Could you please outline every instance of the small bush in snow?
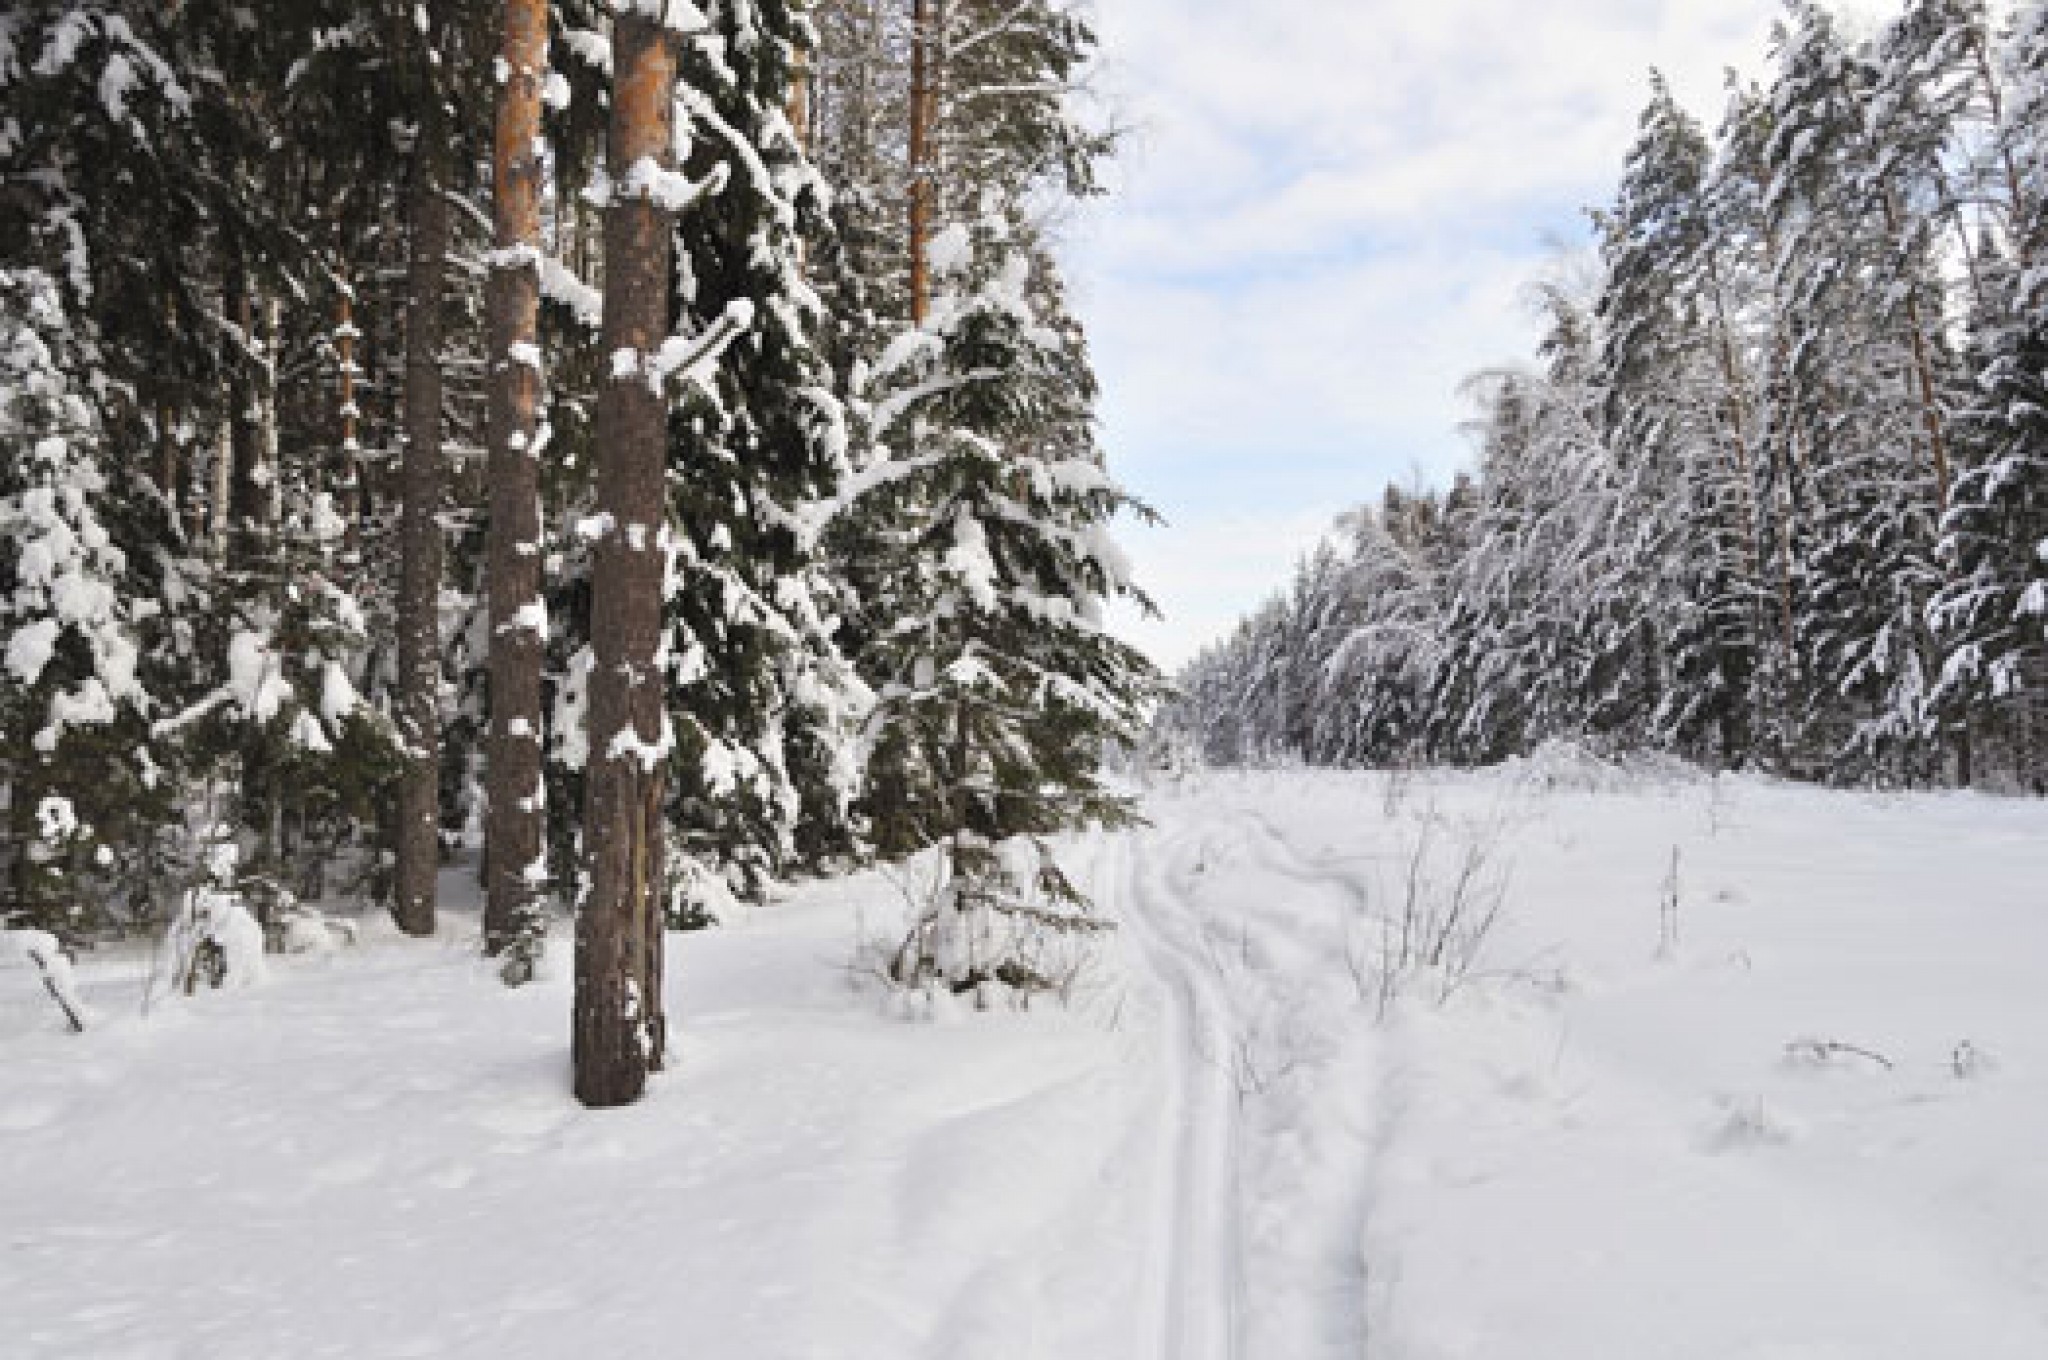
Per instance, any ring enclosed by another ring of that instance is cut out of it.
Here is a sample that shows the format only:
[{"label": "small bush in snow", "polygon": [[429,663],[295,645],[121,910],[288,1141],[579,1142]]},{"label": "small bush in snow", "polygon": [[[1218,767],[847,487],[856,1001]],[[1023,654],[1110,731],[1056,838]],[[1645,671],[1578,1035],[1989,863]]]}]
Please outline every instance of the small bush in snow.
[{"label": "small bush in snow", "polygon": [[1474,827],[1447,843],[1442,840],[1438,820],[1427,821],[1402,858],[1403,872],[1392,907],[1353,935],[1347,946],[1347,963],[1360,999],[1371,1001],[1382,1019],[1398,997],[1422,985],[1439,1005],[1448,1001],[1471,977],[1505,909],[1509,871],[1500,860],[1498,832]]},{"label": "small bush in snow", "polygon": [[186,891],[165,938],[173,989],[189,996],[203,983],[211,988],[250,986],[265,978],[266,933],[236,887],[237,846],[225,840],[209,848],[206,881]]},{"label": "small bush in snow", "polygon": [[[906,988],[943,987],[955,995],[971,995],[986,1008],[1004,988],[1025,998],[1045,992],[1068,996],[1091,962],[1097,936],[1113,928],[1071,882],[1042,841],[1021,836],[999,845],[977,844],[931,858],[930,877],[917,887],[904,887],[911,904],[911,925],[884,968],[891,982]],[[968,854],[974,872],[962,876],[954,867]]]}]

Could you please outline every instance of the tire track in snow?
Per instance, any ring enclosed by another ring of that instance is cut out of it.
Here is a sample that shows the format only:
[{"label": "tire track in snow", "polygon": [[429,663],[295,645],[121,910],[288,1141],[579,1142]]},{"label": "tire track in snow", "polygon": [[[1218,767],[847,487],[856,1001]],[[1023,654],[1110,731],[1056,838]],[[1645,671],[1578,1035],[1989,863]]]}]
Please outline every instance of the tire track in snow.
[{"label": "tire track in snow", "polygon": [[1162,1125],[1162,1155],[1171,1169],[1165,1190],[1172,1198],[1160,1218],[1153,1251],[1159,1263],[1157,1344],[1160,1360],[1237,1360],[1243,1286],[1235,1095],[1224,1065],[1230,1020],[1208,963],[1170,935],[1160,918],[1165,909],[1156,874],[1147,874],[1152,835],[1133,833],[1123,838],[1116,880],[1119,915],[1166,998],[1167,1074],[1170,1110]]}]

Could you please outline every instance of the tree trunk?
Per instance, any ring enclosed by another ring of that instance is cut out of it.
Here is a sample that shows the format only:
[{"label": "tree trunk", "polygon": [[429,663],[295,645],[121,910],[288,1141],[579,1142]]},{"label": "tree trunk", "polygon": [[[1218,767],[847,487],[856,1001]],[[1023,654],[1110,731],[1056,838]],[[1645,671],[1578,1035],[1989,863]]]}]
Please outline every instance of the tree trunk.
[{"label": "tree trunk", "polygon": [[932,87],[931,0],[913,0],[908,135],[910,318],[913,325],[921,325],[928,315],[930,291],[927,247],[932,227],[931,129]]},{"label": "tree trunk", "polygon": [[337,296],[334,338],[337,353],[339,437],[340,461],[336,472],[337,510],[345,519],[347,529],[343,544],[344,560],[352,576],[360,561],[362,531],[364,483],[359,439],[360,411],[357,400],[357,381],[362,371],[357,361],[357,342],[362,335],[354,321],[353,290],[344,286]]},{"label": "tree trunk", "polygon": [[[495,256],[489,283],[490,428],[488,541],[490,714],[487,778],[487,898],[483,925],[487,954],[537,946],[539,867],[543,857],[542,706],[543,621],[537,430],[541,384],[538,320],[538,256],[541,246],[541,92],[547,54],[547,0],[506,0],[503,42],[504,78],[499,87],[494,164]],[[516,957],[506,979],[517,984],[531,975],[528,963]]]},{"label": "tree trunk", "polygon": [[588,886],[578,919],[573,1048],[576,1096],[590,1108],[625,1105],[637,1099],[663,1054],[660,908],[665,847],[660,825],[664,759],[663,675],[657,664],[664,568],[666,397],[650,383],[645,364],[668,332],[672,242],[668,217],[650,196],[620,190],[642,161],[673,169],[672,99],[676,68],[670,37],[658,23],[637,12],[619,14],[614,35],[615,73],[607,156],[615,190],[604,217],[605,286],[602,352],[612,358],[598,413],[599,523],[592,586],[593,651],[583,852]]},{"label": "tree trunk", "polygon": [[398,689],[396,700],[398,734],[403,747],[397,810],[394,919],[402,930],[415,937],[433,934],[436,922],[436,881],[439,865],[439,660],[438,607],[443,551],[439,514],[442,488],[441,309],[449,228],[441,171],[442,140],[436,117],[423,116],[413,170],[410,211],[412,229],[407,293],[404,443],[401,475],[400,586],[397,607]]},{"label": "tree trunk", "polygon": [[227,512],[227,559],[232,565],[247,567],[260,556],[261,532],[267,500],[263,487],[264,401],[261,367],[262,343],[257,326],[253,289],[239,246],[229,256],[227,287],[228,312],[236,337],[230,372],[229,453],[230,459]]}]

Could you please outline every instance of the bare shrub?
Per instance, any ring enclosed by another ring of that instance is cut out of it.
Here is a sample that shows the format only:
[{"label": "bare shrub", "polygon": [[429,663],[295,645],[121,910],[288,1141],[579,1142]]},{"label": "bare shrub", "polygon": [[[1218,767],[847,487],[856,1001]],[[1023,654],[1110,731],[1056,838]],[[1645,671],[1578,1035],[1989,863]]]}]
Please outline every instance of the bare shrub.
[{"label": "bare shrub", "polygon": [[1501,854],[1501,833],[1498,825],[1472,826],[1447,837],[1439,820],[1426,821],[1401,856],[1402,875],[1386,909],[1374,913],[1368,900],[1361,900],[1360,926],[1347,940],[1346,962],[1360,1001],[1372,1003],[1379,1018],[1384,1019],[1396,998],[1425,983],[1437,1004],[1447,1003],[1474,975],[1489,938],[1505,912],[1510,871]]}]

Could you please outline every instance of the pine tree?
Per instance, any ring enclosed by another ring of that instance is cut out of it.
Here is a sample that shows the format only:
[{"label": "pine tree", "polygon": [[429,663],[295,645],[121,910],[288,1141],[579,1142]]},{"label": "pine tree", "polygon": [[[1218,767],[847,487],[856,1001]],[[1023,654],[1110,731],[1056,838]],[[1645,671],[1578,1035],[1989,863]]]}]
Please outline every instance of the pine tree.
[{"label": "pine tree", "polygon": [[[863,696],[835,642],[838,602],[808,509],[834,501],[848,466],[848,425],[822,345],[828,327],[821,299],[807,278],[806,245],[830,240],[829,192],[812,167],[785,107],[809,34],[793,6],[766,0],[715,9],[709,34],[682,50],[683,107],[695,153],[685,172],[717,189],[677,220],[676,253],[683,284],[670,329],[703,339],[692,362],[676,369],[669,432],[668,500],[679,533],[667,617],[670,710],[679,720],[668,821],[680,850],[705,873],[726,875],[745,896],[758,898],[769,878],[804,863],[801,849],[847,844],[846,811],[857,781],[843,762]],[[668,912],[679,923],[702,923],[708,908],[695,873],[677,877]]]},{"label": "pine tree", "polygon": [[542,584],[540,401],[542,380],[539,320],[543,178],[541,101],[548,72],[548,5],[542,0],[505,0],[493,176],[495,237],[490,294],[489,710],[486,953],[507,955],[505,979],[515,983],[531,975],[546,923],[538,897],[545,882],[542,678],[547,629]]},{"label": "pine tree", "polygon": [[938,296],[921,344],[890,377],[907,393],[925,392],[905,437],[919,471],[898,481],[895,624],[872,645],[871,660],[883,678],[873,727],[878,784],[907,834],[945,845],[948,882],[919,918],[892,968],[900,982],[936,981],[962,992],[998,983],[1029,990],[1054,984],[1038,951],[1043,935],[1090,929],[1082,901],[1048,865],[1022,870],[998,846],[1006,838],[1129,819],[1125,802],[1104,790],[1095,771],[1105,742],[1134,739],[1153,684],[1150,665],[1102,628],[1101,602],[1134,591],[1126,564],[1107,537],[1107,521],[1135,503],[1108,478],[1094,444],[1089,409],[1094,391],[1078,332],[1062,315],[1046,261],[1029,253],[1018,222],[992,215],[972,233],[956,227],[936,242]]},{"label": "pine tree", "polygon": [[[1931,701],[1961,739],[1959,781],[1967,784],[1995,773],[2001,764],[2024,786],[2039,786],[2041,757],[2041,695],[2047,688],[2048,569],[2040,554],[2048,534],[2048,396],[2043,387],[2048,287],[2023,261],[2040,258],[2048,223],[2014,177],[2009,201],[2017,213],[2009,263],[1989,238],[1980,259],[1974,334],[1978,381],[1958,423],[1961,468],[1939,544],[1944,583],[1927,610],[1944,658]],[[2015,165],[2040,152],[2039,121],[2048,88],[2048,5],[2024,11],[2016,25],[2010,65],[2020,79],[2014,126],[2001,140],[2003,156]]]},{"label": "pine tree", "polygon": [[1599,373],[1602,427],[1636,504],[1657,523],[1658,561],[1644,563],[1645,581],[1663,597],[1643,605],[1663,618],[1671,675],[1657,712],[1644,717],[1675,748],[1740,766],[1751,758],[1761,592],[1752,432],[1741,362],[1709,199],[1711,152],[1701,127],[1681,109],[1659,75],[1624,172],[1616,206],[1600,217],[1603,279]]},{"label": "pine tree", "polygon": [[618,15],[613,38],[614,79],[607,155],[609,200],[605,214],[604,350],[612,366],[600,400],[598,442],[599,517],[591,591],[590,755],[586,778],[583,893],[578,916],[573,1053],[576,1097],[593,1109],[632,1103],[664,1060],[663,994],[664,770],[674,743],[664,705],[661,645],[665,566],[674,542],[664,499],[666,396],[655,365],[669,334],[672,245],[670,213],[688,198],[674,167],[675,36],[662,14],[635,9]]},{"label": "pine tree", "polygon": [[161,661],[164,638],[146,600],[176,596],[182,584],[150,550],[165,528],[161,496],[108,454],[98,414],[72,386],[81,342],[54,279],[34,268],[0,270],[0,639],[1,776],[10,792],[10,877],[4,923],[72,934],[96,923],[89,915],[95,881],[105,892],[116,852],[146,840],[148,824],[170,814],[163,746],[151,734],[151,673]]}]

